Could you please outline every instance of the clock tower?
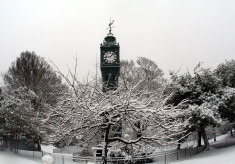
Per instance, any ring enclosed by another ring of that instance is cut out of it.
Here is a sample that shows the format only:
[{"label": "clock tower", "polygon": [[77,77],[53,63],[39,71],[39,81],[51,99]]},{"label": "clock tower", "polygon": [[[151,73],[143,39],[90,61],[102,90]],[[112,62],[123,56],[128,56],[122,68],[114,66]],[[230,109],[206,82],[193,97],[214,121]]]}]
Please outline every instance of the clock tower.
[{"label": "clock tower", "polygon": [[114,90],[117,88],[118,84],[118,80],[120,69],[120,48],[119,43],[117,43],[116,39],[112,33],[112,26],[113,22],[110,22],[109,25],[109,32],[107,35],[104,39],[103,43],[101,43],[100,48],[100,67],[102,76],[103,86],[103,92],[105,92],[109,90]]}]

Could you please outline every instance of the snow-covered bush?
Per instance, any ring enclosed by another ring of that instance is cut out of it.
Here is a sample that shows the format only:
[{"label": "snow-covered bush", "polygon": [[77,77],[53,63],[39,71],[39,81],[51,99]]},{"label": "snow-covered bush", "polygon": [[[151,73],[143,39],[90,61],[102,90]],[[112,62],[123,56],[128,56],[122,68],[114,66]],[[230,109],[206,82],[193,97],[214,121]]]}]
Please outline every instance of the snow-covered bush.
[{"label": "snow-covered bush", "polygon": [[93,153],[91,149],[89,148],[83,148],[81,152],[77,154],[80,156],[84,156],[85,157],[89,156],[93,156]]},{"label": "snow-covered bush", "polygon": [[48,155],[44,155],[42,158],[42,160],[43,164],[53,164],[54,159],[53,158],[52,156]]}]

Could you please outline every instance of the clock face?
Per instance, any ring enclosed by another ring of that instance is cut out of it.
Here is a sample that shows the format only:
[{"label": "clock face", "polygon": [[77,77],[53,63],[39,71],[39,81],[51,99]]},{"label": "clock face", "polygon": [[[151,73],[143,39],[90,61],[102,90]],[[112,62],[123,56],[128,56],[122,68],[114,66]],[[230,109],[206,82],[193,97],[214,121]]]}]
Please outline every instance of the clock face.
[{"label": "clock face", "polygon": [[116,53],[112,51],[109,51],[105,53],[103,59],[104,57],[104,61],[107,63],[111,63],[110,64],[115,62],[117,58],[117,57]]}]

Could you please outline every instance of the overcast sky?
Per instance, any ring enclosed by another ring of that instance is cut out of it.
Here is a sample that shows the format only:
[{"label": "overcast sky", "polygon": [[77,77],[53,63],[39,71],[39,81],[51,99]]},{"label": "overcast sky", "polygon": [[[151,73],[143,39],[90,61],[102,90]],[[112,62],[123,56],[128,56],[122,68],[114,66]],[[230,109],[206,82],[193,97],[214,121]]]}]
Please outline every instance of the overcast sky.
[{"label": "overcast sky", "polygon": [[169,70],[176,70],[182,65],[183,72],[187,69],[192,70],[198,62],[203,62],[205,67],[215,68],[218,64],[228,60],[235,59],[235,0],[0,0],[0,72],[6,71],[14,60],[19,56],[22,51],[35,51],[37,55],[43,56],[45,59],[53,61],[57,65],[66,73],[67,66],[73,67],[74,60],[73,57],[77,55],[79,59],[79,72],[81,76],[85,76],[88,72],[94,73],[96,69],[96,61],[99,61],[100,49],[100,44],[109,31],[107,29],[110,18],[115,20],[113,33],[120,45],[120,55],[121,59],[131,59],[136,60],[138,56],[143,56],[154,60],[163,71],[168,75]]}]

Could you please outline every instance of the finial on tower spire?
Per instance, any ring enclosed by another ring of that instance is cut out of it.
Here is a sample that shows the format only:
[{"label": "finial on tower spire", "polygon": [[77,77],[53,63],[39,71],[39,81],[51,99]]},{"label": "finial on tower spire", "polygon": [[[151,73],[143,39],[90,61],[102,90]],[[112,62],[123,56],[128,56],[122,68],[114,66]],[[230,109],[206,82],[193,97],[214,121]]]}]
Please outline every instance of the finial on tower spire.
[{"label": "finial on tower spire", "polygon": [[110,35],[113,27],[114,29],[114,26],[112,26],[114,22],[114,19],[112,22],[110,17],[110,22],[108,26],[109,26],[109,33]]}]

